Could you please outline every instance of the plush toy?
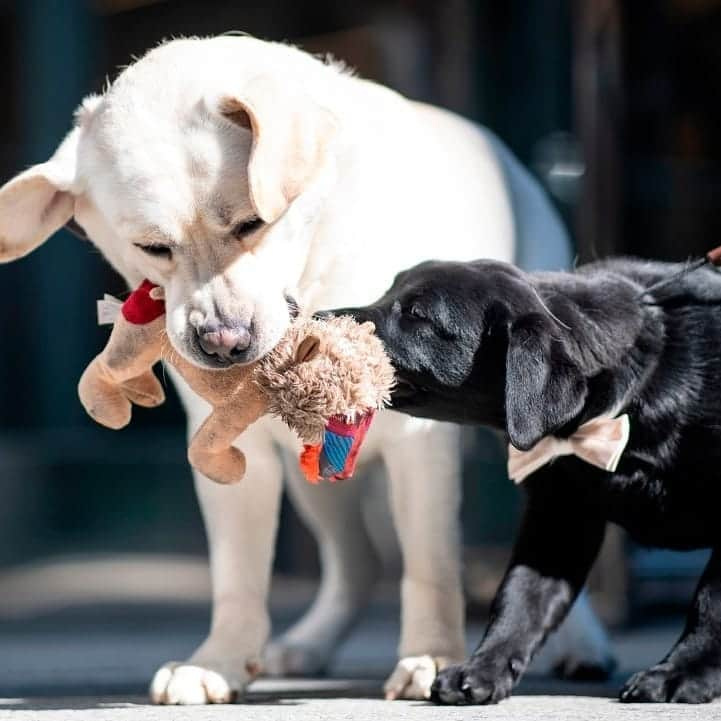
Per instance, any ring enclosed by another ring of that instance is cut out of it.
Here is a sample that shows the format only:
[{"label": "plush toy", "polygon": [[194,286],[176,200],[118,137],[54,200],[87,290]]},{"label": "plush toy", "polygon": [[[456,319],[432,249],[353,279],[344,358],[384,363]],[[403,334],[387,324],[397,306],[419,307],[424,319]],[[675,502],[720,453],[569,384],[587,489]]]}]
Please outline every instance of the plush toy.
[{"label": "plush toy", "polygon": [[171,348],[165,334],[165,307],[161,288],[146,281],[121,305],[107,346],[87,367],[79,383],[80,400],[91,417],[109,428],[118,429],[130,423],[132,403],[150,408],[164,402],[164,392],[151,367],[162,358],[177,369],[192,389],[214,408],[191,440],[188,452],[190,464],[218,483],[235,483],[243,477],[246,465],[244,453],[231,445],[249,425],[268,412],[282,419],[305,443],[300,465],[308,481],[345,479],[352,475],[359,450],[376,410],[388,403],[394,372],[371,323],[358,324],[347,316],[322,320],[298,318],[275,348],[261,360],[245,366],[233,366],[224,370],[208,370],[192,365]]}]

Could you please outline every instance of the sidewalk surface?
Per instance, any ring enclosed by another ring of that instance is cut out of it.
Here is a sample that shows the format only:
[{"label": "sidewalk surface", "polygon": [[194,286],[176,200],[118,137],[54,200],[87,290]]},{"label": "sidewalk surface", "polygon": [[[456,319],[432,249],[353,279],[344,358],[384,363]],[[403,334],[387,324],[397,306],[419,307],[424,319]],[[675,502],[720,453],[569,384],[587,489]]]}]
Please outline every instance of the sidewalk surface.
[{"label": "sidewalk surface", "polygon": [[365,699],[288,699],[270,702],[254,702],[241,706],[182,707],[156,707],[124,702],[79,701],[71,699],[45,704],[30,704],[22,706],[1,705],[0,709],[0,719],[44,721],[72,721],[76,719],[106,721],[320,721],[339,719],[346,721],[400,720],[453,721],[464,719],[489,719],[493,721],[603,721],[614,719],[637,721],[662,721],[666,719],[684,721],[721,719],[721,705],[697,706],[641,705],[628,707],[606,699],[578,696],[516,696],[496,706],[452,708],[434,707],[416,702],[387,702]]},{"label": "sidewalk surface", "polygon": [[[377,602],[339,652],[329,678],[310,680],[283,680],[261,679],[252,686],[244,704],[233,706],[191,707],[155,707],[147,704],[145,690],[155,668],[167,660],[184,658],[202,638],[207,627],[207,609],[203,604],[173,605],[93,605],[46,613],[40,616],[0,621],[0,719],[47,721],[112,721],[191,720],[314,721],[328,720],[359,721],[406,719],[449,721],[456,719],[479,719],[573,721],[688,719],[721,719],[721,703],[708,706],[622,705],[615,701],[616,691],[631,672],[657,661],[669,647],[681,629],[681,620],[618,634],[614,639],[620,670],[608,684],[574,684],[533,676],[526,677],[513,698],[494,707],[440,708],[417,702],[385,702],[380,700],[382,681],[393,665],[398,634],[396,602]],[[301,608],[274,608],[276,627],[286,626]],[[479,624],[470,625],[469,640],[476,640],[482,631]]]}]

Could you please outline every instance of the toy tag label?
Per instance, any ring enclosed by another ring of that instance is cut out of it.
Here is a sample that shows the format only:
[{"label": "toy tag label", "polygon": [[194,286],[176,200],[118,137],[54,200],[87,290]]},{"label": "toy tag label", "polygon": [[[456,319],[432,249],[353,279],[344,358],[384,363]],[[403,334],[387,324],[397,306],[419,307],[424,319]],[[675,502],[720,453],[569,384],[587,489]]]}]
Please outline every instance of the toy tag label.
[{"label": "toy tag label", "polygon": [[109,294],[105,294],[103,299],[97,301],[97,310],[98,324],[103,325],[114,324],[117,320],[120,314],[122,305],[122,301]]}]

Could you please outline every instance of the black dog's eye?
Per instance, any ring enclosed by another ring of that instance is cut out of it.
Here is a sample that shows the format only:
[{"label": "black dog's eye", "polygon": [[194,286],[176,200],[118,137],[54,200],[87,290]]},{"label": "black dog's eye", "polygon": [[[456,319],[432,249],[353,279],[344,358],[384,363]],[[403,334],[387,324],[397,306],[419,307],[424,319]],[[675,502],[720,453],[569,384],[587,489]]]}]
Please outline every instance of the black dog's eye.
[{"label": "black dog's eye", "polygon": [[169,260],[172,258],[172,251],[170,247],[157,244],[144,245],[136,243],[135,246],[142,250],[145,253],[153,257]]},{"label": "black dog's eye", "polygon": [[429,320],[422,308],[415,304],[413,304],[407,309],[407,313],[414,318],[420,320]]},{"label": "black dog's eye", "polygon": [[258,217],[253,217],[235,225],[230,234],[236,239],[242,239],[248,236],[264,225],[264,221]]}]

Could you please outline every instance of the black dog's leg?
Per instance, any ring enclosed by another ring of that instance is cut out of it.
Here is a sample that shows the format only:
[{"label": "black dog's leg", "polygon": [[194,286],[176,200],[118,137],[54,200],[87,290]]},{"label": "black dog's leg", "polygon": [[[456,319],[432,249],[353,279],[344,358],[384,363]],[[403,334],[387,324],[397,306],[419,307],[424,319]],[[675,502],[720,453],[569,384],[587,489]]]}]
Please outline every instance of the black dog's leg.
[{"label": "black dog's leg", "polygon": [[561,623],[583,585],[603,539],[605,521],[582,502],[577,504],[567,496],[544,493],[542,497],[531,495],[509,568],[492,605],[490,621],[486,633],[479,646],[467,662],[441,671],[433,684],[431,698],[434,702],[448,704],[485,704],[498,702],[509,695],[547,635]]},{"label": "black dog's leg", "polygon": [[649,669],[635,674],[626,684],[619,695],[622,702],[656,702],[705,703],[721,695],[721,551],[718,547],[713,552],[700,581],[681,637],[663,661]]}]

